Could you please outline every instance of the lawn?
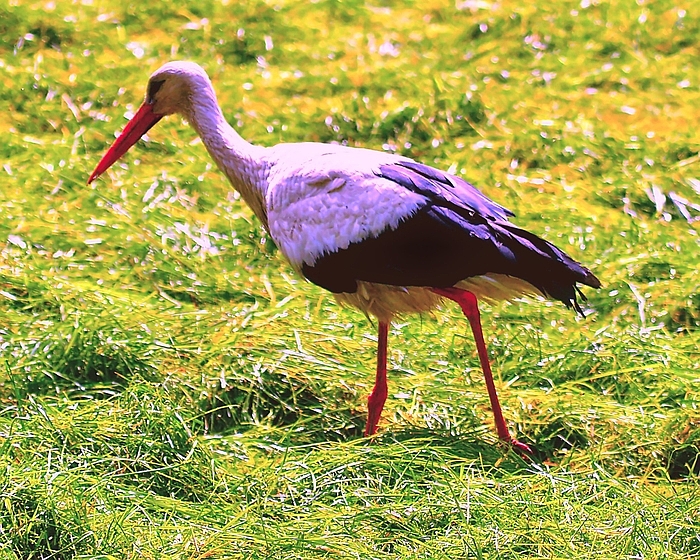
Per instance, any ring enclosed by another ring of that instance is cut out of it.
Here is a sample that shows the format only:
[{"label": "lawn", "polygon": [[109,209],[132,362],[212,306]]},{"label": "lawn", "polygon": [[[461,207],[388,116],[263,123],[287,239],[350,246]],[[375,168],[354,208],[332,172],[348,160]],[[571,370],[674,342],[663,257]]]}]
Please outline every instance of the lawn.
[{"label": "lawn", "polygon": [[[700,555],[700,12],[693,3],[667,0],[526,2],[299,0],[140,2],[10,0],[0,6],[0,161],[0,559],[413,558],[688,558]],[[101,179],[87,187],[87,177],[143,98],[149,74],[170,59],[192,59],[207,68],[227,118],[249,141],[263,145],[301,141],[337,142],[404,154],[464,177],[517,214],[513,221],[557,244],[592,270],[604,284],[599,291],[588,289],[585,318],[556,303],[533,299],[482,306],[482,319],[506,418],[517,437],[537,450],[530,462],[498,443],[470,329],[459,309],[448,305],[429,316],[401,317],[389,336],[389,398],[377,438],[362,439],[368,393],[373,385],[377,324],[293,273],[254,216],[217,170],[193,130],[176,117],[164,120]]]}]

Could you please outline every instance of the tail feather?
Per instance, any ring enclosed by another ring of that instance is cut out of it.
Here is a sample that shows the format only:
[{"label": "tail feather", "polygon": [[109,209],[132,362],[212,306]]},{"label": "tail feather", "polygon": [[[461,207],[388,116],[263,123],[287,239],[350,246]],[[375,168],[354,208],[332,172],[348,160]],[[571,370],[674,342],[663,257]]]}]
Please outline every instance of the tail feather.
[{"label": "tail feather", "polygon": [[589,270],[551,243],[525,230],[519,228],[507,222],[500,222],[494,225],[501,235],[502,241],[516,257],[516,262],[510,271],[502,271],[522,279],[533,285],[545,295],[562,302],[582,315],[583,312],[578,302],[577,295],[583,302],[586,298],[576,284],[578,283],[595,288],[601,288],[600,280]]}]

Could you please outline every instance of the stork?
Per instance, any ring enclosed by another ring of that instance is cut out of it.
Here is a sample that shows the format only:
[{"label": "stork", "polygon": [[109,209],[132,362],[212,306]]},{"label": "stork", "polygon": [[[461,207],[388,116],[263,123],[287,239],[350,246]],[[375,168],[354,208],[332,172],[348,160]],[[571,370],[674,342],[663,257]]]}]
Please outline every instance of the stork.
[{"label": "stork", "polygon": [[498,399],[479,316],[478,300],[494,301],[528,294],[543,295],[559,301],[583,314],[576,296],[583,297],[578,283],[598,289],[601,284],[594,274],[549,242],[510,223],[513,213],[491,200],[465,180],[397,154],[324,143],[284,143],[269,147],[251,145],[226,122],[207,73],[195,62],[168,62],[151,75],[143,103],[90,175],[88,185],[98,178],[149,130],[166,115],[181,114],[193,126],[216,164],[250,207],[294,269],[311,282],[332,292],[338,301],[358,308],[378,320],[378,346],[375,384],[369,398],[365,436],[375,434],[387,396],[386,360],[389,324],[399,314],[428,312],[446,299],[458,303],[472,328],[499,438],[523,453],[532,453],[529,447],[511,436]]}]

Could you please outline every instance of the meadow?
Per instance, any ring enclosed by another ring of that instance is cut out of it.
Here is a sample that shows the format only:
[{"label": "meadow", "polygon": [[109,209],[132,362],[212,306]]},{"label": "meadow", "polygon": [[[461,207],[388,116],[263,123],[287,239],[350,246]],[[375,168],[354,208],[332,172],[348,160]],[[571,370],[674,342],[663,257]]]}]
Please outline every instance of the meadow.
[{"label": "meadow", "polygon": [[[0,9],[0,559],[136,558],[217,559],[692,558],[700,551],[700,8],[679,0],[445,1],[284,0],[147,2],[5,0]],[[516,214],[513,222],[552,241],[591,269],[603,282],[602,290],[586,289],[585,317],[538,298],[482,306],[482,320],[506,418],[517,437],[537,450],[530,462],[498,443],[469,325],[450,304],[428,316],[399,318],[389,336],[389,397],[377,438],[363,439],[367,395],[374,381],[376,325],[359,312],[338,306],[331,295],[294,274],[248,208],[219,173],[192,129],[178,118],[165,119],[102,178],[87,187],[87,176],[143,99],[149,73],[171,59],[195,60],[209,72],[227,119],[253,144],[320,140],[396,152],[460,175]]]}]

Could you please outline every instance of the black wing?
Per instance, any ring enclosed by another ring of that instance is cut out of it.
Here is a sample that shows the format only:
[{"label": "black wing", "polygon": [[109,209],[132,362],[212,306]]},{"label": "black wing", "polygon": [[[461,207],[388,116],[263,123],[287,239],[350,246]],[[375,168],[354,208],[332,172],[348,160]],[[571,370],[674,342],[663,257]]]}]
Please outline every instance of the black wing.
[{"label": "black wing", "polygon": [[357,280],[400,286],[448,287],[470,277],[493,273],[503,274],[523,279],[545,294],[579,310],[576,298],[576,282],[599,288],[600,283],[594,275],[555,246],[531,233],[516,227],[507,220],[512,213],[489,199],[467,182],[428,166],[409,161],[381,166],[378,175],[425,197],[427,203],[411,216],[407,216],[395,229],[388,228],[378,235],[353,244],[344,249],[321,256],[312,266],[303,265],[303,273],[311,281],[335,293],[357,291]]}]

